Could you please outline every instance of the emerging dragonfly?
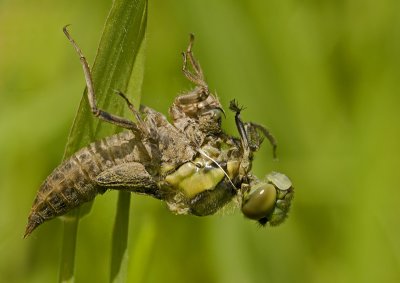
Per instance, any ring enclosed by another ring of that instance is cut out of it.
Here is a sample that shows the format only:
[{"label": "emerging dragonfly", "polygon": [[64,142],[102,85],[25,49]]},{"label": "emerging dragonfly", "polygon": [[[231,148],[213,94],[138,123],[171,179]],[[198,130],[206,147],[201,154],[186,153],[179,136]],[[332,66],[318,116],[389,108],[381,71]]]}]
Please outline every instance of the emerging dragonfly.
[{"label": "emerging dragonfly", "polygon": [[294,193],[291,182],[285,175],[275,172],[270,173],[263,179],[259,179],[251,173],[253,153],[257,151],[265,137],[271,142],[275,156],[276,142],[266,128],[256,123],[242,121],[240,115],[242,110],[234,100],[230,102],[230,109],[235,112],[235,121],[240,138],[233,137],[225,134],[221,128],[221,117],[224,113],[218,98],[210,92],[201,69],[192,52],[194,38],[192,34],[187,50],[183,54],[183,75],[196,85],[193,90],[176,98],[169,110],[172,123],[168,122],[164,115],[144,105],[137,112],[124,94],[117,92],[124,100],[135,117],[137,122],[105,112],[97,107],[94,87],[89,66],[81,50],[64,26],[63,31],[77,52],[81,60],[88,90],[88,99],[93,114],[103,120],[128,130],[92,143],[78,151],[54,170],[41,185],[29,214],[25,237],[45,221],[64,214],[110,189],[126,191],[149,195],[166,202],[170,210],[177,214],[190,214],[200,216],[211,215],[236,198],[241,206],[242,213],[248,218],[253,219],[262,225],[269,224],[273,226],[280,224],[287,216]]}]

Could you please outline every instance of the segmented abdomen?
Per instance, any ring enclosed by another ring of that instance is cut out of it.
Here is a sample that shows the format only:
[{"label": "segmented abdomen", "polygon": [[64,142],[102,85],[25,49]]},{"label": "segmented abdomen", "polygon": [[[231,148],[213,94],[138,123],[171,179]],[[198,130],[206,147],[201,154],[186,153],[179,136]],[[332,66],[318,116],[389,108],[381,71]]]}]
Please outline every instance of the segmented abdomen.
[{"label": "segmented abdomen", "polygon": [[94,180],[97,175],[108,168],[124,162],[139,161],[142,159],[146,159],[138,148],[138,145],[131,132],[124,132],[106,138],[93,143],[77,152],[55,169],[46,179],[41,186],[35,199],[28,218],[28,222],[25,233],[25,237],[31,233],[34,229],[45,221],[64,214],[76,207],[93,199],[99,193],[105,192],[106,188],[98,186]]}]

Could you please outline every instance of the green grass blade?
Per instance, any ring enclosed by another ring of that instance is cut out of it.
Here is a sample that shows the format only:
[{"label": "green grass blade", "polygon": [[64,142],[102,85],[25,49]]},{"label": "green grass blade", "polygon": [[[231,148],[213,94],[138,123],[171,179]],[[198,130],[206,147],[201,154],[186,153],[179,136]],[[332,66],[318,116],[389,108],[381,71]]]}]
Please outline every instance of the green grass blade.
[{"label": "green grass blade", "polygon": [[69,217],[64,219],[64,232],[62,245],[61,260],[59,272],[59,282],[74,282],[74,269],[75,255],[77,228],[78,228],[79,210],[74,210],[73,214]]},{"label": "green grass blade", "polygon": [[[107,19],[92,70],[92,74],[98,107],[111,113],[123,116],[127,108],[123,100],[115,94],[113,90],[119,90],[130,95],[133,103],[138,106],[140,102],[140,90],[143,67],[133,69],[135,61],[143,42],[147,18],[147,0],[115,0]],[[121,131],[121,129],[103,122],[93,117],[89,107],[85,90],[70,133],[65,151],[64,158],[68,157],[94,140]],[[68,214],[64,219],[64,235],[59,278],[59,282],[74,282],[74,270],[75,248],[79,218],[90,210],[90,205],[83,209],[77,209]],[[129,216],[129,195],[120,193],[117,211],[117,217],[114,231],[119,231],[117,236],[124,239],[120,246],[127,248],[127,226]],[[120,252],[115,252],[113,247],[112,258],[112,263],[119,262],[121,267],[125,261],[117,258],[122,256]],[[121,270],[121,268],[112,267],[111,270]],[[143,60],[139,60],[139,65],[143,65]],[[126,233],[123,237],[122,233]]]},{"label": "green grass blade", "polygon": [[149,271],[150,262],[152,253],[154,246],[154,241],[156,237],[157,229],[155,222],[153,217],[147,216],[144,222],[143,220],[138,234],[136,237],[133,248],[131,248],[131,258],[129,264],[129,282],[144,282],[146,276]]},{"label": "green grass blade", "polygon": [[[111,259],[110,278],[110,282],[117,283],[126,281],[128,273],[128,241],[129,223],[130,193],[121,191],[118,196],[118,203],[113,232],[112,244]],[[144,60],[145,40],[144,40],[137,56],[132,76],[131,84],[129,86],[130,93],[140,95],[144,71]],[[147,14],[146,10],[144,14]],[[146,20],[146,15],[144,19]]]},{"label": "green grass blade", "polygon": [[129,213],[130,199],[130,192],[119,192],[118,198],[117,209],[117,213],[115,219],[112,240],[111,262],[110,275],[110,282],[126,282],[127,274],[128,252]]}]

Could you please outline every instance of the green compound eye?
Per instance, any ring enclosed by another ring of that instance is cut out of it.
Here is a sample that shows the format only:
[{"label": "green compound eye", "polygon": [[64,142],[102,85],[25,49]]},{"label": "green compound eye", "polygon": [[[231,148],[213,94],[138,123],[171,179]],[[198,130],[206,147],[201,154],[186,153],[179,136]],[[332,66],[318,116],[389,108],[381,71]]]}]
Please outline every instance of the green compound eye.
[{"label": "green compound eye", "polygon": [[250,190],[245,193],[243,198],[242,211],[244,215],[248,218],[256,220],[264,227],[268,222],[270,226],[276,226],[282,223],[287,217],[294,194],[294,189],[291,182],[288,177],[283,174],[276,172],[272,172],[266,176],[265,180],[257,182],[251,186]]},{"label": "green compound eye", "polygon": [[277,194],[276,190],[274,186],[268,183],[260,182],[252,187],[249,193],[245,196],[244,201],[242,207],[242,212],[246,217],[251,219],[258,220],[265,217],[271,213],[274,210]]}]

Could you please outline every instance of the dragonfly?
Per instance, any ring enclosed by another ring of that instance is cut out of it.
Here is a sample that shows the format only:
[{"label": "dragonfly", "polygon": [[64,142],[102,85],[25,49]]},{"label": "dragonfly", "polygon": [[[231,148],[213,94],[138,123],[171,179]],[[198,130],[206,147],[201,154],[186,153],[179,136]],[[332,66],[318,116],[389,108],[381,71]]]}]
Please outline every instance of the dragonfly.
[{"label": "dragonfly", "polygon": [[254,153],[258,151],[265,138],[272,144],[274,158],[276,155],[276,140],[264,126],[253,122],[244,122],[241,117],[242,109],[235,100],[230,101],[229,109],[234,112],[238,137],[226,134],[221,126],[225,113],[217,96],[210,92],[202,70],[192,51],[194,35],[190,35],[189,45],[183,55],[182,73],[195,86],[192,90],[176,97],[169,109],[170,122],[162,113],[143,105],[137,111],[126,95],[119,91],[115,91],[124,101],[135,118],[135,121],[109,113],[97,107],[95,90],[89,65],[79,46],[74,40],[65,25],[63,31],[80,58],[85,78],[89,105],[93,115],[104,121],[126,130],[96,141],[81,149],[60,164],[41,184],[30,211],[24,237],[28,236],[42,223],[60,216],[110,190],[126,191],[150,196],[165,202],[169,210],[176,214],[189,214],[199,216],[212,215],[235,200],[246,218],[254,220],[261,225],[277,226],[283,222],[288,215],[294,193],[292,183],[286,175],[273,171],[260,180],[251,172]]}]

